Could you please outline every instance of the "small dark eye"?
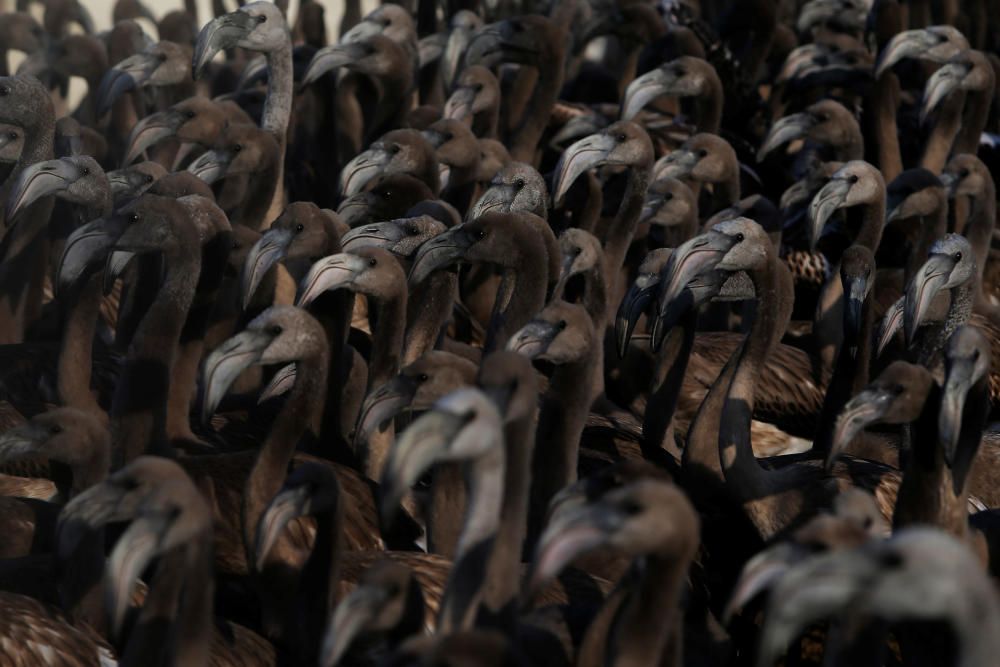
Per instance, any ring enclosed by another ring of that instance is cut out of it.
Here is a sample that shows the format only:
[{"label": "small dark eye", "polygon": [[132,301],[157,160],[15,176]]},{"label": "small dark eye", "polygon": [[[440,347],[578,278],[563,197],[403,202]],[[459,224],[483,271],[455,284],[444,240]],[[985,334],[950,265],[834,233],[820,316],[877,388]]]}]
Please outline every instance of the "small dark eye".
[{"label": "small dark eye", "polygon": [[518,178],[515,182],[515,186],[520,189],[524,187],[525,183],[524,179],[523,179]]},{"label": "small dark eye", "polygon": [[697,154],[699,158],[703,158],[707,156],[708,153],[706,149],[701,149],[697,151]]},{"label": "small dark eye", "polygon": [[638,514],[642,510],[641,506],[637,503],[631,500],[627,500],[620,506],[623,512],[628,515],[633,515]]},{"label": "small dark eye", "polygon": [[961,261],[963,257],[963,256],[962,252],[958,251],[960,252],[955,252],[953,256],[956,262]]},{"label": "small dark eye", "polygon": [[582,248],[578,247],[574,247],[572,250],[572,255],[577,256],[581,254],[582,252]]},{"label": "small dark eye", "polygon": [[616,136],[616,140],[621,143],[622,142],[626,141],[627,137],[624,133],[620,133]]},{"label": "small dark eye", "polygon": [[382,197],[385,199],[392,199],[392,192],[388,190],[384,190],[382,193]]},{"label": "small dark eye", "polygon": [[63,430],[61,426],[57,424],[54,424],[49,427],[49,433],[53,435],[60,434]]},{"label": "small dark eye", "polygon": [[185,112],[185,117],[189,119],[193,119],[196,115],[194,111],[189,110]]},{"label": "small dark eye", "polygon": [[847,179],[849,183],[853,184],[858,182],[859,178],[856,174],[853,174]]},{"label": "small dark eye", "polygon": [[672,192],[667,192],[662,197],[664,201],[668,201],[672,200],[674,196]]},{"label": "small dark eye", "polygon": [[409,225],[406,230],[408,234],[413,235],[419,235],[420,231],[415,225]]},{"label": "small dark eye", "polygon": [[737,243],[742,242],[744,241],[745,237],[743,233],[738,233],[735,237]]},{"label": "small dark eye", "polygon": [[234,241],[231,246],[231,249],[236,250],[240,248],[241,247],[239,242],[235,241]]},{"label": "small dark eye", "polygon": [[0,86],[0,96],[6,96],[10,94],[11,92],[11,88],[6,85],[2,85],[4,86]]},{"label": "small dark eye", "polygon": [[487,235],[487,234],[486,230],[481,229],[476,234],[478,239],[485,239]]},{"label": "small dark eye", "polygon": [[565,320],[561,320],[556,324],[556,328],[558,331],[562,331],[566,329],[567,325],[567,324]]},{"label": "small dark eye", "polygon": [[970,173],[967,168],[960,169],[959,176],[962,178],[968,177]]},{"label": "small dark eye", "polygon": [[243,148],[241,144],[237,144],[233,147],[232,151],[237,153],[241,151],[242,151]]},{"label": "small dark eye", "polygon": [[900,395],[905,392],[905,388],[900,384],[896,384],[891,388],[891,392],[895,395]]},{"label": "small dark eye", "polygon": [[368,264],[372,267],[377,266],[378,262],[376,258],[372,257],[371,259],[370,257]]},{"label": "small dark eye", "polygon": [[146,175],[144,179],[144,182],[148,184],[152,183],[154,179],[152,175]]},{"label": "small dark eye", "polygon": [[88,167],[84,167],[82,170],[82,175],[86,175],[85,176],[90,174],[90,171]]},{"label": "small dark eye", "polygon": [[134,223],[138,223],[140,219],[140,216],[136,213],[132,213],[129,217],[129,222]]},{"label": "small dark eye", "polygon": [[259,24],[261,24],[267,21],[267,19],[266,15],[259,15],[255,18]]},{"label": "small dark eye", "polygon": [[297,224],[296,223],[295,230],[297,232],[302,232],[304,229],[304,225],[301,223]]},{"label": "small dark eye", "polygon": [[389,149],[390,154],[395,154],[399,153],[400,149],[401,148],[397,145],[392,145]]},{"label": "small dark eye", "polygon": [[275,324],[270,326],[267,330],[268,333],[273,336],[277,336],[281,334],[283,330],[280,325]]},{"label": "small dark eye", "polygon": [[829,116],[825,113],[823,113],[816,116],[817,120],[824,122],[828,120],[829,120]]},{"label": "small dark eye", "polygon": [[421,373],[417,378],[418,381],[422,383],[427,381],[429,380],[429,376],[425,373]]},{"label": "small dark eye", "polygon": [[8,133],[8,137],[10,140],[14,140],[18,139],[18,133],[12,131]]}]

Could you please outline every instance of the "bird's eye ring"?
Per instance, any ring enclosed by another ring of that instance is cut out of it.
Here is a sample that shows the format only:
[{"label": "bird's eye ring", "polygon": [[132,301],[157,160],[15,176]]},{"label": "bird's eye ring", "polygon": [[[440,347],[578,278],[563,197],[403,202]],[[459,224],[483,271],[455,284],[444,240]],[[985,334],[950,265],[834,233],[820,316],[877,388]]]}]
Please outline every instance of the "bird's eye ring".
[{"label": "bird's eye ring", "polygon": [[368,264],[372,267],[377,266],[378,262],[376,258],[372,257],[371,259],[370,257]]},{"label": "bird's eye ring", "polygon": [[302,223],[298,223],[295,227],[295,231],[297,232],[301,232],[304,230],[304,226]]}]

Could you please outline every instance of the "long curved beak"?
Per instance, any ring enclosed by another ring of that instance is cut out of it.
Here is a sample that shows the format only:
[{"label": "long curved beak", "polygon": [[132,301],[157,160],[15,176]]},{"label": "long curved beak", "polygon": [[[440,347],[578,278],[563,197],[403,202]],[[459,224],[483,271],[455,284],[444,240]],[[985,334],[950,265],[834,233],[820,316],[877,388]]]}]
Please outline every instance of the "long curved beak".
[{"label": "long curved beak", "polygon": [[324,292],[343,287],[349,286],[358,275],[363,272],[367,264],[363,258],[347,253],[339,253],[322,259],[314,263],[301,283],[296,303],[300,307],[305,307]]},{"label": "long curved beak", "polygon": [[237,91],[245,90],[260,81],[266,80],[268,73],[267,57],[262,54],[255,57],[248,62],[240,74],[236,88]]},{"label": "long curved beak", "polygon": [[404,495],[419,479],[429,469],[445,454],[450,443],[467,424],[466,417],[441,410],[432,409],[421,416],[399,435],[385,462],[380,483],[380,513],[385,525],[392,525],[397,510]]},{"label": "long curved beak", "polygon": [[809,219],[809,235],[810,249],[814,250],[817,243],[827,223],[835,212],[843,205],[851,188],[851,183],[844,179],[836,178],[831,180],[816,193],[810,203],[808,211]]},{"label": "long curved beak", "polygon": [[261,331],[248,330],[240,333],[224,342],[206,358],[202,375],[203,386],[202,419],[206,421],[212,416],[230,386],[244,370],[259,361],[264,351],[270,345],[273,337]]},{"label": "long curved beak", "polygon": [[473,31],[467,29],[452,30],[444,47],[444,51],[441,55],[441,69],[445,88],[450,88],[459,72],[463,57],[471,41]]},{"label": "long curved beak", "polygon": [[640,274],[629,288],[620,305],[615,318],[615,339],[619,358],[624,358],[636,324],[639,318],[653,300],[660,282],[660,274]]},{"label": "long curved beak", "polygon": [[963,415],[968,394],[975,381],[975,365],[968,358],[958,360],[949,360],[938,418],[938,438],[942,446],[945,460],[950,467],[954,467],[958,442],[962,429]]},{"label": "long curved beak", "polygon": [[481,216],[490,211],[498,209],[502,211],[509,210],[512,197],[509,186],[502,184],[496,184],[489,187],[480,197],[471,210],[467,215],[467,220],[473,220]]},{"label": "long curved beak", "polygon": [[79,171],[72,163],[59,159],[35,163],[25,168],[14,183],[7,198],[6,211],[6,220],[11,221],[22,211],[40,198],[65,190],[79,178]]},{"label": "long curved beak", "polygon": [[444,118],[462,121],[472,116],[472,105],[475,98],[475,91],[469,87],[459,87],[452,92],[445,104],[443,114]]},{"label": "long curved beak", "polygon": [[353,252],[365,247],[390,248],[407,234],[401,226],[390,221],[368,225],[364,225],[351,230],[341,238],[341,247],[344,252]]},{"label": "long curved beak", "polygon": [[154,113],[144,118],[135,125],[131,131],[124,164],[130,164],[140,157],[145,150],[175,133],[180,125],[181,118],[180,114],[168,110]]},{"label": "long curved beak", "polygon": [[44,441],[46,434],[42,433],[40,428],[29,422],[4,432],[0,437],[0,462],[5,462],[17,460],[33,454],[38,443]]},{"label": "long curved beak", "polygon": [[293,362],[279,369],[272,377],[269,383],[261,392],[258,397],[258,405],[270,399],[284,394],[290,391],[294,385],[297,377],[297,364]]},{"label": "long curved beak", "polygon": [[511,336],[505,349],[518,353],[531,359],[537,359],[546,353],[552,342],[558,334],[559,330],[554,324],[540,320],[534,320],[525,325]]},{"label": "long curved beak", "polygon": [[567,282],[578,273],[573,271],[573,265],[576,259],[574,255],[567,253],[562,254],[559,276],[552,290],[552,299],[557,299],[561,298]]},{"label": "long curved beak", "polygon": [[345,44],[363,41],[372,36],[377,34],[381,34],[383,28],[381,24],[374,21],[366,20],[362,20],[341,36],[340,42]]},{"label": "long curved beak", "polygon": [[933,254],[927,260],[912,279],[907,288],[903,316],[904,335],[908,346],[912,344],[917,330],[924,320],[935,298],[947,283],[950,274],[955,265],[955,261],[952,257],[940,254]]},{"label": "long curved beak", "polygon": [[862,324],[864,303],[867,297],[869,288],[868,281],[863,275],[850,278],[845,291],[844,323],[845,331],[845,343],[849,346],[852,357],[856,356],[857,349],[860,339]]},{"label": "long curved beak", "polygon": [[340,175],[341,193],[344,197],[349,197],[362,191],[367,184],[385,167],[389,160],[389,155],[386,151],[376,148],[370,148],[356,156],[345,165]]},{"label": "long curved beak", "polygon": [[294,237],[293,231],[286,229],[271,229],[261,236],[248,252],[241,275],[241,293],[242,307],[246,309],[253,297],[260,283],[269,270],[286,255],[288,248]]},{"label": "long curved beak", "polygon": [[226,175],[232,157],[227,151],[212,150],[204,153],[196,159],[188,166],[187,171],[193,174],[203,181],[208,184],[214,183],[222,178]]},{"label": "long curved beak", "polygon": [[563,153],[555,170],[554,183],[554,203],[558,206],[562,201],[566,193],[579,176],[589,169],[603,164],[616,145],[612,138],[604,134],[595,134],[578,141],[573,144]]},{"label": "long curved beak", "polygon": [[[712,296],[712,289],[698,289],[699,298],[695,299],[691,290],[687,289],[689,285],[711,273],[732,247],[734,241],[725,235],[714,231],[710,231],[685,242],[674,251],[669,259],[661,277],[662,284],[658,300],[657,317],[654,323],[652,338],[654,351],[658,349],[667,331],[661,323],[664,314],[670,312],[672,304],[685,294],[691,295],[691,303],[686,305],[693,307],[703,302]],[[710,285],[716,285],[715,292],[721,287],[722,281],[713,280]]]},{"label": "long curved beak", "polygon": [[99,219],[86,224],[73,231],[67,238],[57,266],[56,291],[60,292],[73,286],[86,274],[102,266],[106,260],[106,254],[118,238],[117,230],[111,230],[106,219]]},{"label": "long curved beak", "polygon": [[154,56],[146,53],[140,53],[129,57],[119,63],[105,73],[97,92],[98,117],[102,117],[109,112],[113,104],[125,93],[140,87],[147,81],[152,73],[158,66],[160,61]]},{"label": "long curved beak", "polygon": [[354,436],[355,442],[367,442],[371,436],[382,424],[398,415],[411,405],[417,389],[417,384],[410,376],[398,375],[390,381],[378,387],[367,395],[360,410]]},{"label": "long curved beak", "polygon": [[321,667],[332,667],[339,664],[355,639],[371,624],[378,615],[388,599],[386,592],[380,587],[363,585],[358,587],[338,604],[333,614],[323,638],[320,661]]},{"label": "long curved beak", "polygon": [[[417,46],[419,68],[422,68],[439,61],[443,56],[446,46],[447,36],[441,33],[435,33],[420,39]],[[446,78],[443,82],[446,88],[451,84],[451,78]],[[442,71],[442,77],[446,73]]]},{"label": "long curved beak", "polygon": [[654,164],[652,180],[658,180],[664,177],[670,177],[682,180],[688,177],[694,168],[698,161],[698,156],[693,152],[682,148],[676,150],[661,158]]},{"label": "long curved beak", "polygon": [[111,293],[115,282],[124,272],[130,263],[135,258],[135,253],[125,250],[113,249],[107,256],[103,277],[103,291],[106,295]]},{"label": "long curved beak", "polygon": [[343,200],[337,208],[337,213],[340,217],[342,221],[350,227],[354,227],[365,223],[370,218],[368,206],[367,193],[363,192],[359,192]]},{"label": "long curved beak", "polygon": [[539,540],[532,563],[526,597],[530,599],[546,585],[553,580],[575,559],[604,545],[623,520],[619,512],[607,505],[599,502],[591,504],[573,505],[553,513]]},{"label": "long curved beak", "polygon": [[648,72],[633,80],[627,87],[622,106],[621,119],[626,120],[631,120],[649,103],[660,96],[674,94],[673,87],[677,80],[676,74],[670,69],[657,68]]},{"label": "long curved beak", "polygon": [[760,162],[770,153],[780,146],[802,137],[815,125],[815,119],[811,114],[803,112],[783,117],[776,121],[769,131],[758,152],[757,158]]},{"label": "long curved beak", "polygon": [[876,357],[880,356],[888,344],[901,328],[903,324],[903,316],[905,305],[905,295],[898,299],[893,305],[889,307],[884,315],[878,331],[876,343]]},{"label": "long curved beak", "polygon": [[218,17],[204,26],[198,35],[192,61],[192,75],[194,79],[198,79],[206,66],[219,51],[237,46],[241,40],[247,36],[256,25],[255,19],[245,12],[236,11],[231,13]]},{"label": "long curved beak", "polygon": [[492,67],[503,59],[506,45],[502,29],[504,21],[483,26],[472,35],[465,53],[465,62],[466,66],[478,64],[488,67]]},{"label": "long curved beak", "polygon": [[462,260],[467,249],[467,244],[461,242],[461,238],[457,230],[461,230],[461,226],[457,226],[429,240],[418,249],[411,266],[408,278],[409,284],[413,285],[421,283],[435,271],[457,263]]},{"label": "long curved beak", "polygon": [[127,490],[124,486],[105,481],[89,488],[73,497],[60,511],[57,526],[57,553],[64,555],[73,553],[83,536],[89,531],[109,523],[126,520],[134,516],[137,507],[144,495],[136,490]]},{"label": "long curved beak", "polygon": [[272,549],[283,533],[287,525],[297,518],[307,515],[310,511],[310,500],[309,487],[305,485],[298,485],[282,489],[271,501],[262,514],[258,522],[254,548],[254,561],[253,566],[256,570],[260,571]]},{"label": "long curved beak", "polygon": [[[941,42],[939,36],[925,29],[914,29],[905,31],[897,34],[893,37],[880,54],[875,69],[876,78],[881,77],[883,73],[901,60],[908,57],[921,57],[928,53],[931,49],[935,49],[935,57],[942,59],[949,57],[958,53],[961,49],[957,46],[949,48],[947,42]],[[943,47],[948,52],[942,51]]]},{"label": "long curved beak", "polygon": [[797,560],[805,555],[801,546],[790,543],[780,542],[754,555],[744,566],[726,605],[723,615],[723,621],[726,625],[738,611],[764,591],[769,589],[787,573]]},{"label": "long curved beak", "polygon": [[942,100],[960,88],[966,72],[960,64],[950,63],[944,65],[935,71],[928,79],[925,85],[920,113],[920,123],[924,124],[928,116],[938,107]]},{"label": "long curved beak", "polygon": [[858,433],[866,427],[877,422],[883,417],[890,406],[894,395],[885,388],[876,386],[872,386],[863,390],[846,404],[837,419],[831,441],[831,447],[826,460],[826,466],[828,471]]},{"label": "long curved beak", "polygon": [[309,64],[303,78],[303,85],[308,85],[314,82],[322,76],[333,69],[353,63],[366,56],[365,46],[358,42],[342,42],[339,44],[325,47],[316,52]]},{"label": "long curved beak", "polygon": [[161,537],[168,526],[168,520],[162,513],[136,517],[117,542],[108,559],[105,572],[106,583],[105,590],[105,603],[110,615],[110,629],[112,636],[116,637],[120,635],[125,617],[137,580],[149,564],[161,552]]}]

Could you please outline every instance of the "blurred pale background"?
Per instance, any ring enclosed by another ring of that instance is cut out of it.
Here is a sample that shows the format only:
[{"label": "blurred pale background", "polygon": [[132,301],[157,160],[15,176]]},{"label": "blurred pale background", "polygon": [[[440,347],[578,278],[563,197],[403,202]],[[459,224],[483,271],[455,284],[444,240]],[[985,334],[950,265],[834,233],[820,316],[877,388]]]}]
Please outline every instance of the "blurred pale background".
[{"label": "blurred pale background", "polygon": [[[80,0],[92,15],[97,31],[110,29],[114,0]],[[339,0],[318,0],[325,8],[328,39],[335,42],[343,10],[343,3]],[[153,13],[158,18],[171,11],[183,8],[183,0],[144,0],[144,3]],[[71,108],[86,93],[86,83],[80,79],[72,79],[70,85],[69,103]],[[198,0],[198,20],[203,24],[212,17],[211,0]],[[155,25],[144,19],[138,20],[148,34],[155,38],[157,34]],[[289,0],[289,15],[292,22],[297,15],[299,0]],[[377,5],[377,0],[362,0],[362,16]],[[0,7],[4,11],[12,11],[16,0],[0,0]],[[10,56],[10,66],[16,68],[23,56],[12,52]],[[32,12],[40,21],[42,9],[39,3],[32,3]],[[236,8],[236,3],[230,0],[225,4],[232,9]]]}]

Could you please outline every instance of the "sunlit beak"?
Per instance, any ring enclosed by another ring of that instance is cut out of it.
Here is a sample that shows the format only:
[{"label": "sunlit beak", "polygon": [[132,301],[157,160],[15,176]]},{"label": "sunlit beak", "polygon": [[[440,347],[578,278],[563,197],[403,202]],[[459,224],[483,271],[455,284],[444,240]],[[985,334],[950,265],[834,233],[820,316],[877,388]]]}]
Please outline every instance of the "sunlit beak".
[{"label": "sunlit beak", "polygon": [[288,524],[297,518],[307,515],[310,511],[310,494],[308,485],[298,485],[282,489],[270,502],[259,519],[256,532],[253,567],[259,572],[271,551],[280,538]]},{"label": "sunlit beak", "polygon": [[341,36],[340,42],[345,44],[363,41],[374,35],[381,34],[383,27],[380,23],[374,21],[362,20]]},{"label": "sunlit beak", "polygon": [[633,80],[627,88],[622,106],[621,119],[626,120],[631,120],[649,103],[660,96],[676,94],[672,89],[678,78],[672,69],[657,68],[642,75]]},{"label": "sunlit beak", "polygon": [[845,202],[852,185],[848,180],[840,178],[834,178],[821,188],[815,195],[810,203],[808,212],[810,224],[809,233],[810,249],[814,249],[825,227],[832,216]]},{"label": "sunlit beak", "polygon": [[876,423],[886,412],[890,406],[894,397],[886,388],[874,386],[864,389],[846,404],[837,419],[831,441],[831,446],[826,462],[827,469],[830,469],[855,436],[868,426]]},{"label": "sunlit beak", "polygon": [[903,317],[904,333],[908,347],[912,344],[917,330],[923,322],[935,298],[947,283],[949,276],[955,265],[955,260],[950,256],[938,254],[932,254],[912,279],[907,289]]},{"label": "sunlit beak", "polygon": [[758,152],[757,158],[760,162],[770,153],[779,147],[804,136],[815,124],[815,118],[810,114],[803,112],[783,117],[774,123],[767,135]]},{"label": "sunlit beak", "polygon": [[467,248],[467,244],[462,241],[461,226],[457,226],[429,240],[419,247],[412,263],[408,278],[409,285],[415,285],[421,283],[435,271],[452,265],[461,261]]},{"label": "sunlit beak", "polygon": [[206,358],[202,374],[203,386],[202,418],[205,422],[212,416],[231,385],[243,371],[259,361],[267,347],[272,343],[273,336],[262,331],[248,330],[240,333],[224,342]]},{"label": "sunlit beak", "polygon": [[347,198],[362,191],[367,183],[377,176],[389,161],[390,157],[386,151],[376,148],[372,148],[359,154],[345,165],[340,175],[341,194]]},{"label": "sunlit beak", "polygon": [[463,121],[472,115],[472,105],[475,98],[475,91],[469,87],[459,87],[454,90],[446,102],[443,113],[444,118]]},{"label": "sunlit beak", "polygon": [[309,85],[331,70],[356,62],[366,55],[365,46],[358,42],[343,42],[337,45],[328,46],[321,49],[314,55],[303,77],[303,85]]},{"label": "sunlit beak", "polygon": [[488,212],[494,210],[504,211],[509,210],[511,197],[508,186],[500,184],[501,185],[493,185],[487,189],[475,204],[471,211],[467,216],[467,220],[474,220]]},{"label": "sunlit beak", "polygon": [[347,253],[339,253],[322,259],[314,263],[301,283],[296,306],[305,307],[323,293],[327,291],[349,286],[358,275],[366,269],[367,262],[361,257]]},{"label": "sunlit beak", "polygon": [[563,153],[555,170],[554,183],[554,205],[560,205],[566,193],[578,177],[589,169],[603,164],[616,145],[612,137],[604,134],[595,134],[580,140],[572,145]]},{"label": "sunlit beak", "polygon": [[7,197],[6,214],[6,219],[9,223],[23,210],[42,197],[66,190],[80,177],[77,167],[68,161],[56,159],[36,163],[29,166],[24,169],[13,184]]},{"label": "sunlit beak", "polygon": [[355,442],[363,443],[368,441],[373,433],[383,424],[396,416],[409,407],[416,393],[417,385],[413,379],[404,375],[397,375],[395,378],[375,389],[366,397],[359,414],[354,436]]},{"label": "sunlit beak", "polygon": [[134,519],[117,542],[108,559],[106,568],[105,604],[111,616],[110,623],[112,636],[120,636],[126,613],[129,607],[133,591],[140,576],[150,563],[161,551],[161,537],[169,522],[166,516],[161,514],[139,516]]},{"label": "sunlit beak", "polygon": [[244,263],[241,279],[242,307],[246,309],[267,272],[286,255],[288,248],[295,236],[290,229],[271,229],[261,236],[248,253]]},{"label": "sunlit beak", "polygon": [[540,320],[534,320],[525,325],[511,336],[505,349],[518,353],[531,359],[542,358],[560,330],[555,324]]},{"label": "sunlit beak", "polygon": [[256,20],[246,12],[236,11],[212,20],[202,28],[196,43],[192,61],[192,72],[193,78],[198,79],[206,66],[219,51],[237,46],[253,29],[256,25]]},{"label": "sunlit beak", "polygon": [[975,365],[969,358],[959,360],[949,360],[946,374],[938,420],[938,438],[942,446],[945,460],[950,467],[954,467],[958,443],[961,432],[967,396],[975,381]]},{"label": "sunlit beak", "polygon": [[615,322],[615,337],[619,358],[624,358],[636,324],[639,318],[653,300],[660,282],[660,274],[640,274],[626,293],[617,312]]},{"label": "sunlit beak", "polygon": [[925,85],[922,104],[920,111],[920,123],[924,124],[928,116],[940,105],[941,101],[960,88],[966,72],[962,65],[955,63],[950,63],[944,65],[935,71],[928,79]]},{"label": "sunlit beak", "polygon": [[123,93],[140,88],[148,79],[159,64],[159,60],[154,55],[139,53],[125,59],[106,72],[97,91],[98,116],[102,117],[109,112],[112,106]]},{"label": "sunlit beak", "polygon": [[320,664],[327,667],[339,664],[357,636],[361,634],[377,617],[388,598],[386,592],[379,587],[362,585],[353,591],[337,605],[323,639]]},{"label": "sunlit beak", "polygon": [[164,111],[155,113],[143,119],[134,126],[129,139],[129,143],[124,164],[130,164],[140,157],[145,150],[175,133],[179,125],[180,115],[170,111]]}]

